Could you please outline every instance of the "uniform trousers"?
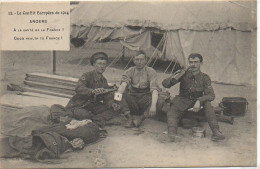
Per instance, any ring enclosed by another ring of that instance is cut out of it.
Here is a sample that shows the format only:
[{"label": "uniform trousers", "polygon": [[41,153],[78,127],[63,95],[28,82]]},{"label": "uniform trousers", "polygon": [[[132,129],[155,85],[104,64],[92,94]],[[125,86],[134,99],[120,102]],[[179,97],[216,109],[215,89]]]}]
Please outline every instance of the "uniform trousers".
[{"label": "uniform trousers", "polygon": [[[177,134],[177,131],[179,122],[183,115],[186,110],[194,106],[196,100],[191,100],[188,98],[176,98],[178,99],[173,99],[173,103],[171,105],[170,109],[167,113],[167,117],[168,129],[169,134]],[[210,127],[213,132],[219,130],[219,126],[217,120],[217,118],[210,101],[203,101],[205,102],[201,103],[201,106],[203,106],[203,110],[207,121]],[[185,108],[185,103],[187,103]],[[176,97],[181,97],[179,96],[178,96]],[[187,102],[184,101],[187,100]]]}]

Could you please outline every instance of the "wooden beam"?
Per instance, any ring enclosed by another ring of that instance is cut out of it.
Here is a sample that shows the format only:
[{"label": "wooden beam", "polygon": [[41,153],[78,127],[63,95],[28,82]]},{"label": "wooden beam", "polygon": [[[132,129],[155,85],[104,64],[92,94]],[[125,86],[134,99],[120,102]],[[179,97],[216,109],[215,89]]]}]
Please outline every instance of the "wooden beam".
[{"label": "wooden beam", "polygon": [[76,83],[78,82],[78,78],[76,78],[65,76],[55,75],[43,73],[37,73],[39,72],[35,73],[37,72],[33,73],[26,73],[26,76],[29,77],[45,78],[54,79],[61,81],[65,81],[73,83],[77,84]]},{"label": "wooden beam", "polygon": [[75,93],[75,87],[66,86],[58,85],[50,84],[46,83],[42,83],[38,82],[30,81],[25,80],[24,83],[25,84],[31,87],[33,87],[39,89],[51,91],[53,92],[66,94],[70,95],[74,95]]},{"label": "wooden beam", "polygon": [[43,94],[53,96],[68,98],[71,98],[73,95],[66,94],[54,92],[46,90],[39,89],[30,87],[23,87],[21,88],[27,92],[24,93],[23,91],[22,94],[35,93]]},{"label": "wooden beam", "polygon": [[35,87],[44,87],[44,86],[53,88],[57,88],[66,90],[73,91],[75,90],[75,87],[69,86],[60,85],[47,83],[43,83],[34,81],[30,81],[26,80],[23,82],[27,85]]},{"label": "wooden beam", "polygon": [[56,96],[47,94],[44,94],[32,92],[20,92],[19,95],[28,96],[37,97],[50,99],[57,100],[67,100],[70,98],[65,98],[60,96]]}]

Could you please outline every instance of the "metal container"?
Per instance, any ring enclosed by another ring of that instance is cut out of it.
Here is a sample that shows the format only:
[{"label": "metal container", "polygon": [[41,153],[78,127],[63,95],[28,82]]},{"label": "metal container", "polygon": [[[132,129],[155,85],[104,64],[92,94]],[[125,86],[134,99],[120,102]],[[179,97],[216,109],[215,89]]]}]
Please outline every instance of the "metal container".
[{"label": "metal container", "polygon": [[193,137],[197,137],[201,138],[206,137],[206,133],[205,129],[198,127],[194,127],[190,130],[192,130],[192,135]]},{"label": "metal container", "polygon": [[222,99],[222,103],[220,103],[224,108],[224,115],[231,116],[244,116],[246,112],[248,107],[248,103],[246,99],[247,98],[239,97],[225,97]]}]

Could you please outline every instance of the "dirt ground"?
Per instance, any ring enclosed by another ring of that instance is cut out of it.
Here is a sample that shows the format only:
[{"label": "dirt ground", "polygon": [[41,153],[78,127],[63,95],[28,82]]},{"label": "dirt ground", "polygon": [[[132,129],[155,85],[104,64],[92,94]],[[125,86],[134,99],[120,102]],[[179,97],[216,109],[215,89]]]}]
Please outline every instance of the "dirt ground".
[{"label": "dirt ground", "polygon": [[[236,117],[233,125],[219,122],[221,131],[226,135],[226,140],[219,142],[212,142],[210,139],[212,133],[207,123],[202,124],[206,130],[206,138],[192,138],[190,130],[179,128],[178,132],[182,141],[175,143],[170,143],[166,142],[167,134],[166,135],[167,127],[166,123],[161,122],[149,119],[145,120],[143,124],[140,128],[126,129],[121,126],[110,126],[106,127],[108,134],[107,138],[97,143],[86,146],[83,151],[72,152],[64,154],[61,159],[57,161],[57,164],[45,164],[19,159],[1,159],[1,168],[19,168],[23,167],[30,168],[61,168],[65,167],[74,168],[111,167],[176,167],[215,166],[256,166],[256,129],[257,125],[256,98],[256,86],[239,86],[218,84],[214,83],[213,86],[217,97],[213,103],[214,107],[221,101],[222,97],[235,96],[245,97],[249,103],[248,111],[244,117]],[[6,84],[10,82],[18,84],[22,84],[26,72],[38,72],[51,73],[50,58],[50,52],[3,52],[1,58],[1,94],[9,93],[6,89]],[[69,52],[57,52],[57,74],[78,77],[83,73],[91,69],[91,66],[83,66],[71,63],[69,58],[82,56],[86,50],[81,50],[73,49]],[[122,68],[116,67],[106,69],[105,77],[109,77],[109,82],[118,82],[123,71]],[[178,91],[178,85],[170,90],[173,97]],[[159,80],[169,76],[160,72]],[[8,113],[4,111],[0,113]]]}]

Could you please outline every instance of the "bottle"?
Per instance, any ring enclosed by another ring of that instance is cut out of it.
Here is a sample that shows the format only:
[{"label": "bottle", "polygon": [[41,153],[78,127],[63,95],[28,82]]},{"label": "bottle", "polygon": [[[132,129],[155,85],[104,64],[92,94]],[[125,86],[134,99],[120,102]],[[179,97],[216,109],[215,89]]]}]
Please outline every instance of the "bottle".
[{"label": "bottle", "polygon": [[173,74],[172,77],[173,78],[177,80],[177,81],[185,74],[187,70],[183,68],[184,69],[180,69]]}]

